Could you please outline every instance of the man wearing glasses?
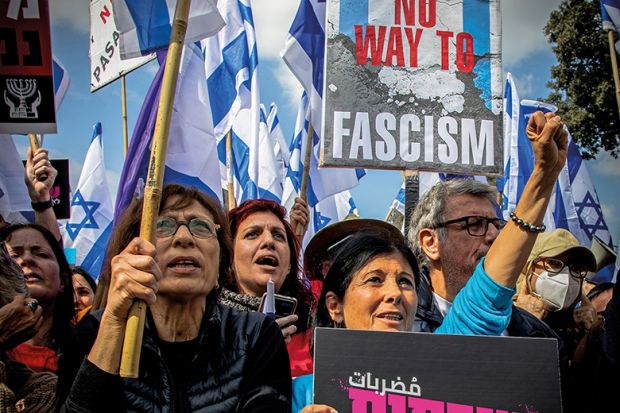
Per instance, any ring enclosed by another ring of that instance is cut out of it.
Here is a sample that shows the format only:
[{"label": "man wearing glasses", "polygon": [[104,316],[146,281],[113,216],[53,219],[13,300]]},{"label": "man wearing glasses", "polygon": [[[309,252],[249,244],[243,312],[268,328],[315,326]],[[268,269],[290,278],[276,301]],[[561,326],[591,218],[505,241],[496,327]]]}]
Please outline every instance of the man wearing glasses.
[{"label": "man wearing glasses", "polygon": [[[408,239],[421,268],[420,283],[417,287],[418,299],[418,308],[413,330],[423,332],[433,332],[441,324],[455,297],[468,281],[478,263],[487,253],[492,243],[497,237],[505,222],[497,216],[496,194],[494,188],[472,179],[457,179],[438,183],[421,198],[412,215]],[[526,337],[546,337],[559,338],[548,326],[526,311],[513,306],[511,321],[503,335]]]}]

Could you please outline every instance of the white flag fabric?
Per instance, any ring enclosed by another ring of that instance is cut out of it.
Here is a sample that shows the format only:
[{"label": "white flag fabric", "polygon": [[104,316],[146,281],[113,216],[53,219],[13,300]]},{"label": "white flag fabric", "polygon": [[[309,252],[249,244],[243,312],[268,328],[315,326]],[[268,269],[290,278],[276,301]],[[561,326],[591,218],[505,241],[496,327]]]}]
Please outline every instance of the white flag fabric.
[{"label": "white flag fabric", "polygon": [[[322,200],[330,196],[352,188],[358,185],[360,180],[365,174],[365,169],[333,168],[319,168],[318,163],[320,152],[318,135],[314,132],[311,152],[307,190],[307,196],[309,207],[313,207]],[[308,132],[309,122],[307,117],[309,113],[308,100],[305,91],[301,99],[296,121],[295,134],[290,146],[290,163],[285,181],[282,202],[289,210],[294,203],[294,198],[300,195],[306,145],[308,141]]]},{"label": "white flag fabric", "polygon": [[277,114],[277,106],[272,102],[267,119],[267,126],[272,145],[273,145],[274,153],[280,176],[280,181],[283,188],[286,176],[286,175],[290,162],[290,155],[287,143],[279,122]]},{"label": "white flag fabric", "polygon": [[53,67],[53,73],[55,96],[55,107],[57,112],[68,90],[70,83],[70,78],[68,73],[66,69],[60,61],[55,55],[54,55],[52,69]]},{"label": "white flag fabric", "polygon": [[64,228],[63,235],[64,247],[76,249],[76,264],[85,268],[95,279],[99,277],[104,258],[108,240],[111,232],[114,215],[113,210],[113,203],[107,183],[102,140],[102,131],[101,124],[97,123],[94,127],[92,140],[86,156],[77,187],[73,194],[71,202],[71,216]]},{"label": "white flag fabric", "polygon": [[318,131],[322,131],[322,104],[325,28],[325,16],[326,4],[324,0],[301,0],[298,10],[289,31],[285,46],[281,53],[283,60],[302,85],[308,97],[310,110],[308,117],[312,122],[313,127]]},{"label": "white flag fabric", "polygon": [[[114,18],[120,37],[120,54],[122,59],[133,58],[150,54],[155,51],[168,47],[177,0],[117,0],[112,2]],[[192,43],[217,33],[224,25],[224,21],[217,8],[214,0],[199,0],[191,3],[187,29],[184,43]]]},{"label": "white flag fabric", "polygon": [[30,200],[24,180],[24,176],[25,172],[23,163],[12,138],[7,134],[0,134],[0,147],[3,148],[0,152],[0,215],[9,223],[28,222],[22,213],[28,211],[32,212],[30,204]]},{"label": "white flag fabric", "polygon": [[258,60],[255,33],[250,0],[220,0],[217,6],[226,23],[225,27],[216,35],[201,42],[206,57],[205,62],[209,97],[211,102],[211,112],[221,165],[222,186],[226,187],[228,171],[226,171],[226,134],[230,131],[232,147],[231,161],[232,167],[230,173],[234,184],[235,198],[238,203],[261,196],[270,199],[279,199],[276,195],[271,193],[268,188],[262,188],[259,196],[260,170],[258,150],[260,143],[260,98],[258,80]]},{"label": "white flag fabric", "polygon": [[304,238],[303,245],[304,249],[316,233],[326,226],[344,220],[349,214],[360,215],[349,190],[342,192],[332,195],[322,200],[310,209],[310,220],[307,231]]},{"label": "white flag fabric", "polygon": [[260,104],[261,108],[260,113],[259,142],[257,148],[249,148],[252,150],[257,150],[256,158],[259,165],[257,185],[258,187],[258,197],[264,199],[271,199],[278,203],[281,202],[283,186],[282,184],[281,175],[276,158],[273,142],[270,136],[269,128],[267,122],[267,117],[264,110],[264,106]]},{"label": "white flag fabric", "polygon": [[[174,183],[196,188],[221,201],[222,195],[217,147],[209,114],[211,108],[205,71],[205,55],[198,43],[184,46],[171,122],[164,179],[164,184]],[[140,195],[146,176],[150,153],[151,142],[155,125],[163,72],[165,68],[162,64],[146,96],[128,149],[127,158],[122,171],[116,203],[115,222],[136,193]],[[159,56],[162,63],[164,62],[163,56]]]}]

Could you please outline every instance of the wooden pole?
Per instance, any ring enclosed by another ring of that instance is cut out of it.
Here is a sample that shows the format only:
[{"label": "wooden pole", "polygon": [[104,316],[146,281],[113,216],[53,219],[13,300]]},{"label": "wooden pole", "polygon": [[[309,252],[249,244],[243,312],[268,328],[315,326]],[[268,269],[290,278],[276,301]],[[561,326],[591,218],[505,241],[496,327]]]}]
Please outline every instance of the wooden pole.
[{"label": "wooden pole", "polygon": [[226,160],[227,182],[227,191],[228,209],[229,211],[236,207],[236,201],[234,191],[233,179],[232,152],[232,132],[228,131],[226,135]]},{"label": "wooden pole", "polygon": [[[313,122],[309,121],[308,132],[307,138],[303,172],[302,173],[302,178],[300,192],[300,196],[303,200],[307,202],[307,184],[309,175],[309,171],[313,144],[313,128],[312,123]],[[296,229],[296,235],[300,236],[304,234],[304,229],[302,225],[298,224]]]},{"label": "wooden pole", "polygon": [[612,65],[613,77],[616,90],[616,97],[618,108],[619,114],[620,116],[620,78],[618,70],[618,66],[615,47],[614,44],[614,32],[610,29],[608,32],[608,37],[610,52],[610,57]]},{"label": "wooden pole", "polygon": [[[162,189],[165,161],[173,106],[183,45],[188,22],[188,17],[191,0],[178,0],[177,2],[164,74],[154,134],[152,142],[150,162],[144,191],[143,210],[140,231],[140,237],[154,243],[154,232],[155,222],[158,215]],[[126,327],[120,366],[120,376],[128,378],[137,378],[147,304],[137,299],[132,306],[129,313]]]},{"label": "wooden pole", "polygon": [[[28,134],[30,147],[33,154],[34,156],[34,152],[41,147],[39,140],[36,134],[34,133],[30,133]],[[43,173],[44,174],[41,174],[36,178],[40,181],[44,181],[48,178],[47,174]]]},{"label": "wooden pole", "polygon": [[121,75],[121,86],[122,108],[123,134],[124,154],[126,158],[128,147],[128,134],[127,115],[127,111],[126,88],[126,82],[125,75]]}]

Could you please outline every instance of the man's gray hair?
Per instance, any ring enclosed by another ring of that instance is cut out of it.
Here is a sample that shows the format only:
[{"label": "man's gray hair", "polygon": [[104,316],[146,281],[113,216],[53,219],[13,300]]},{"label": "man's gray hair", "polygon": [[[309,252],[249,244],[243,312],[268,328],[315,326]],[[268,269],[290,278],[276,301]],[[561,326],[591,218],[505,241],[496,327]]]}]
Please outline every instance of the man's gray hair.
[{"label": "man's gray hair", "polygon": [[[448,198],[463,195],[471,195],[485,199],[492,203],[493,206],[497,205],[495,188],[473,179],[452,179],[454,180],[441,181],[431,188],[419,201],[411,217],[408,234],[407,235],[410,245],[420,265],[428,268],[429,262],[419,243],[418,236],[419,232],[424,228],[434,228],[445,221],[446,217],[445,205]],[[445,228],[441,227],[436,230],[438,233],[440,242],[445,241]]]}]

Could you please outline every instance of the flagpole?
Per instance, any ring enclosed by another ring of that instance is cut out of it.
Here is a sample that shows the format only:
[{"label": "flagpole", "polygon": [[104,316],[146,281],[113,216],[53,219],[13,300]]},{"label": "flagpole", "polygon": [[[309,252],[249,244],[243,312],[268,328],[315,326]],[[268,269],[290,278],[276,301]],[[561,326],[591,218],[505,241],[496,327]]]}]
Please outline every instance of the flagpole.
[{"label": "flagpole", "polygon": [[614,82],[616,90],[616,97],[619,113],[620,116],[620,78],[618,70],[618,66],[615,47],[614,44],[614,33],[611,29],[608,32],[608,38],[610,50],[610,56],[612,67]]},{"label": "flagpole", "polygon": [[227,191],[228,209],[229,211],[236,207],[236,201],[234,191],[233,179],[232,156],[232,130],[229,130],[226,136],[226,161],[227,183]]},{"label": "flagpole", "polygon": [[127,115],[127,111],[126,88],[126,81],[124,73],[121,77],[121,87],[122,109],[123,131],[124,154],[126,158],[128,147],[128,134]]},{"label": "flagpole", "polygon": [[[159,210],[159,205],[161,198],[165,161],[173,106],[183,45],[188,22],[188,18],[191,0],[178,0],[176,6],[165,69],[162,82],[162,87],[151,151],[148,173],[144,190],[143,210],[139,237],[154,243],[154,232],[155,223]],[[137,300],[133,304],[128,315],[121,359],[120,370],[121,377],[130,378],[137,378],[146,310],[147,306],[145,302]]]},{"label": "flagpole", "polygon": [[[307,202],[307,184],[309,175],[309,171],[313,144],[313,128],[312,123],[313,122],[309,121],[308,131],[305,154],[300,193],[300,197]],[[302,225],[298,223],[296,230],[296,235],[300,236],[304,234],[304,229]]]}]

